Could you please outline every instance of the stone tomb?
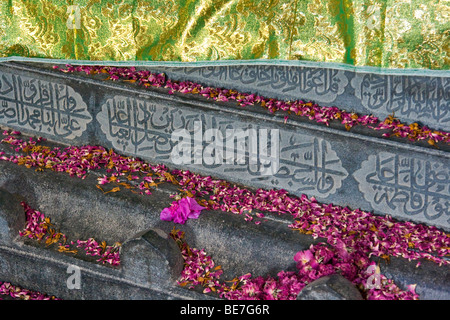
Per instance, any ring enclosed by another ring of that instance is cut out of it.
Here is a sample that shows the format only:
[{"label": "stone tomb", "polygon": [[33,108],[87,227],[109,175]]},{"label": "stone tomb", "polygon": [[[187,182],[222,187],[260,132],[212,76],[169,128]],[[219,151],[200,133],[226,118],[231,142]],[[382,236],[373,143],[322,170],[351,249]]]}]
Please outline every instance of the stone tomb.
[{"label": "stone tomb", "polygon": [[[45,67],[6,63],[0,66],[0,126],[14,129],[67,145],[97,144],[131,156],[224,179],[254,188],[284,188],[292,194],[314,196],[320,201],[391,215],[399,219],[417,221],[449,230],[449,154],[447,149],[441,150],[391,139],[357,128],[348,132],[337,126],[326,127],[291,116],[286,123],[283,114],[270,114],[258,106],[241,108],[229,103],[218,103],[184,95],[170,95],[163,89],[147,90],[131,85],[103,81],[94,77],[61,73]],[[67,299],[209,299],[209,297],[179,287],[175,283],[181,264],[179,253],[166,236],[172,224],[159,221],[159,212],[170,204],[169,191],[162,186],[153,200],[112,194],[95,193],[87,187],[87,180],[72,179],[53,172],[37,173],[10,163],[1,163],[0,186],[0,262],[1,278]],[[313,243],[309,237],[286,231],[287,221],[272,218],[264,225],[243,224],[233,215],[223,215],[218,226],[215,215],[204,215],[186,225],[188,242],[193,247],[204,248],[228,270],[227,278],[247,272],[257,275],[273,274],[282,269],[295,269],[292,255]],[[18,240],[17,234],[23,222],[17,215],[20,200],[29,201],[32,206],[51,216],[53,221],[73,238],[93,235],[103,240],[123,242],[121,268],[114,269],[34,246],[25,245]],[[408,283],[420,282],[421,299],[448,297],[448,289],[439,282],[448,278],[446,270],[429,264],[419,269],[412,263],[409,270],[416,272],[413,279],[403,271],[405,264],[397,261],[386,268],[392,277]],[[79,268],[84,278],[82,290],[71,290],[66,283],[70,265]],[[268,265],[270,252],[278,252],[276,261]],[[348,75],[336,71],[344,83]]]},{"label": "stone tomb", "polygon": [[221,178],[255,188],[282,188],[296,195],[305,194],[322,202],[366,210],[404,220],[412,220],[450,230],[449,192],[450,188],[450,155],[447,151],[391,139],[385,139],[362,130],[346,131],[332,126],[328,127],[293,118],[285,122],[283,115],[271,115],[260,107],[243,108],[227,103],[217,103],[189,96],[167,94],[164,90],[147,90],[137,87],[45,69],[11,63],[2,65],[0,76],[0,124],[31,134],[68,144],[97,144],[146,160]]}]

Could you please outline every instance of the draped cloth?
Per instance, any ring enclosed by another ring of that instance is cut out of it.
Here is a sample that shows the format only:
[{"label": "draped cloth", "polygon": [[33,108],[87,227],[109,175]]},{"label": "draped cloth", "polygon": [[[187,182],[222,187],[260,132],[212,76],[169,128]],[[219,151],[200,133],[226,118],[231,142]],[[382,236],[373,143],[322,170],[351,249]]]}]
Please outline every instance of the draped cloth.
[{"label": "draped cloth", "polygon": [[0,59],[6,60],[11,57],[57,59],[63,61],[141,62],[182,63],[223,62],[227,63],[265,61],[269,63],[293,63],[300,61],[341,64],[354,67],[372,67],[396,69],[448,70],[450,65],[450,0],[226,0],[155,0],[149,1],[119,0],[5,0],[0,3]]}]

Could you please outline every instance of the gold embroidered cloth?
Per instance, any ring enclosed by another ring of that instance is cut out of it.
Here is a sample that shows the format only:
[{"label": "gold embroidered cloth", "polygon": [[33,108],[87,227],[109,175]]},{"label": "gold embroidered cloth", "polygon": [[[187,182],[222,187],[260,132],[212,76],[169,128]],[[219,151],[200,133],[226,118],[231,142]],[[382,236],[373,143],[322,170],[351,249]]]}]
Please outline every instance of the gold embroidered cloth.
[{"label": "gold embroidered cloth", "polygon": [[0,58],[13,56],[70,60],[111,61],[150,61],[181,62],[257,60],[332,62],[354,66],[366,66],[388,68],[448,70],[450,63],[450,0],[232,0],[160,0],[148,1],[114,0],[2,0],[0,6]]}]

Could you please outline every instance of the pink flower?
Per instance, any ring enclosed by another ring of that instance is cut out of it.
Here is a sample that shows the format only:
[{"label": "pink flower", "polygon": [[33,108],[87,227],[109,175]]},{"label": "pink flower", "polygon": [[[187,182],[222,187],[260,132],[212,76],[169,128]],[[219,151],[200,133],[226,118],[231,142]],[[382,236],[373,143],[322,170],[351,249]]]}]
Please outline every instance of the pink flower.
[{"label": "pink flower", "polygon": [[298,264],[297,266],[300,270],[304,267],[309,266],[314,269],[315,269],[319,266],[318,265],[315,259],[314,255],[311,250],[302,250],[304,251],[299,251],[294,257],[294,262],[295,260]]},{"label": "pink flower", "polygon": [[166,221],[173,221],[176,223],[183,224],[189,219],[197,219],[199,216],[202,210],[207,209],[200,205],[192,198],[187,197],[181,199],[177,201],[172,202],[171,206],[162,210],[160,215],[160,219]]},{"label": "pink flower", "polygon": [[172,221],[176,215],[176,213],[179,208],[178,202],[176,201],[174,201],[169,208],[166,208],[161,211],[160,215],[160,219],[166,221]]},{"label": "pink flower", "polygon": [[336,247],[341,258],[345,261],[349,259],[350,257],[350,255],[345,244],[342,240],[338,239],[336,241]]}]

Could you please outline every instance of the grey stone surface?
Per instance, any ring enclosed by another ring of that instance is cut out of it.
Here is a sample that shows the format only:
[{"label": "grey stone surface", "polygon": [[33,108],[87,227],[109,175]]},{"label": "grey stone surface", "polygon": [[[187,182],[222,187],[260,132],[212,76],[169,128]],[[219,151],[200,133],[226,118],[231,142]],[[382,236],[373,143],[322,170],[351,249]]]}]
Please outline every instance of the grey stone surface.
[{"label": "grey stone surface", "polygon": [[297,298],[297,300],[363,300],[362,296],[358,289],[348,280],[342,276],[337,274],[333,274],[328,276],[324,276],[310,283],[302,289]]},{"label": "grey stone surface", "polygon": [[[170,202],[168,198],[169,192],[156,193],[155,198],[146,202],[150,197],[141,197],[141,201],[124,195],[108,197],[94,192],[90,187],[95,187],[95,179],[82,180],[53,172],[39,173],[14,164],[0,161],[0,281],[7,281],[31,290],[39,291],[65,299],[210,299],[211,297],[197,295],[178,286],[175,282],[180,274],[184,262],[178,247],[168,234],[152,226],[159,223],[159,212]],[[67,235],[69,241],[94,239],[112,244],[117,241],[123,244],[120,251],[121,267],[112,267],[96,263],[81,254],[75,255],[59,253],[56,249],[19,236],[19,231],[25,227],[25,213],[19,201],[24,201],[50,218],[56,229]],[[79,268],[81,277],[81,288],[70,289],[67,283],[71,275],[69,267]]]},{"label": "grey stone surface", "polygon": [[[399,140],[381,138],[381,134],[360,128],[348,132],[338,125],[322,126],[294,117],[285,124],[283,114],[270,114],[259,107],[241,108],[229,103],[216,103],[195,97],[168,94],[163,90],[144,90],[135,86],[102,81],[96,78],[62,74],[61,72],[14,64],[1,66],[4,96],[0,100],[4,101],[0,110],[0,124],[67,144],[99,144],[127,155],[137,156],[146,160],[221,178],[252,187],[284,189],[295,195],[305,194],[322,202],[366,210],[383,215],[388,214],[400,220],[408,220],[434,225],[445,230],[450,230],[449,192],[450,156],[448,148],[436,149]],[[53,95],[43,94],[45,88],[52,88]],[[439,112],[444,115],[448,106],[444,104],[444,110]],[[419,113],[416,119],[425,119]],[[318,72],[317,76],[322,77],[324,73]],[[360,84],[365,88],[365,80]]]},{"label": "grey stone surface", "polygon": [[449,288],[450,284],[450,275],[448,266],[440,266],[434,262],[422,259],[418,261],[409,261],[401,258],[391,257],[388,263],[381,259],[377,259],[380,267],[380,272],[388,278],[393,280],[402,290],[408,290],[408,285],[416,285],[415,292],[419,294],[421,300],[450,300],[450,292]]},{"label": "grey stone surface", "polygon": [[[379,134],[360,128],[347,132],[339,125],[322,126],[294,117],[285,122],[282,114],[269,114],[258,106],[242,109],[230,103],[215,103],[201,98],[167,94],[163,89],[143,90],[135,86],[101,81],[97,78],[68,75],[45,68],[12,64],[0,64],[0,125],[68,145],[99,144],[125,154],[227,180],[254,188],[282,188],[296,195],[304,194],[316,197],[319,201],[392,215],[396,218],[435,225],[449,232],[450,160],[449,148],[438,149],[394,139],[382,139]],[[95,187],[97,176],[91,173],[84,181],[54,172],[41,173],[10,163],[0,162],[0,279],[68,299],[169,299],[210,298],[172,285],[180,267],[180,257],[167,235],[174,224],[159,220],[159,212],[171,204],[170,194],[177,191],[173,185],[161,185],[149,198],[124,191],[105,195]],[[214,85],[235,83],[236,88],[259,89],[262,93],[281,94],[280,98],[301,92],[317,102],[362,105],[364,113],[399,112],[402,120],[430,119],[430,123],[444,128],[448,123],[448,104],[441,99],[448,86],[446,78],[399,77],[391,75],[350,74],[346,71],[295,69],[254,69],[234,66],[233,69],[174,70],[189,77],[197,74]],[[256,276],[274,275],[280,270],[295,270],[294,254],[319,240],[287,230],[289,219],[269,215],[262,225],[246,224],[240,216],[218,212],[209,212],[183,226],[189,246],[206,249],[223,268],[225,280],[249,272]],[[19,204],[22,200],[49,216],[70,239],[85,239],[92,237],[111,243],[122,242],[124,265],[119,268],[111,268],[25,243],[16,236],[25,219]],[[384,272],[404,286],[417,282],[417,292],[425,299],[448,299],[449,286],[448,269],[424,262],[418,269],[415,262],[391,259]],[[311,285],[302,295],[338,298],[345,285],[335,287],[333,277]],[[81,291],[67,288],[68,266],[80,266],[83,280]],[[226,142],[230,135],[239,132],[229,150]]]},{"label": "grey stone surface", "polygon": [[[169,300],[173,299],[180,300],[200,299],[209,300],[215,298],[184,289],[178,286],[167,286],[165,282],[144,283],[138,280],[129,278],[122,269],[108,267],[79,259],[69,255],[62,254],[52,250],[19,244],[15,246],[6,246],[0,243],[0,280],[9,282],[30,290],[42,292],[66,300]],[[75,269],[79,270],[80,279],[79,288],[69,286]],[[127,252],[122,253],[126,256]],[[145,255],[146,251],[141,253]]]},{"label": "grey stone surface", "polygon": [[[185,238],[187,243],[194,248],[204,248],[207,253],[211,255],[217,265],[221,265],[224,272],[221,278],[225,280],[231,280],[238,275],[242,275],[250,272],[254,276],[276,276],[280,270],[296,271],[296,264],[293,258],[298,251],[308,249],[310,245],[325,240],[320,238],[314,239],[308,235],[299,234],[289,229],[287,225],[293,221],[288,217],[275,217],[268,215],[266,220],[259,225],[252,223],[246,223],[243,218],[235,214],[210,211],[200,215],[199,219],[189,220],[181,229],[186,232]],[[168,228],[166,223],[162,228]]]}]

